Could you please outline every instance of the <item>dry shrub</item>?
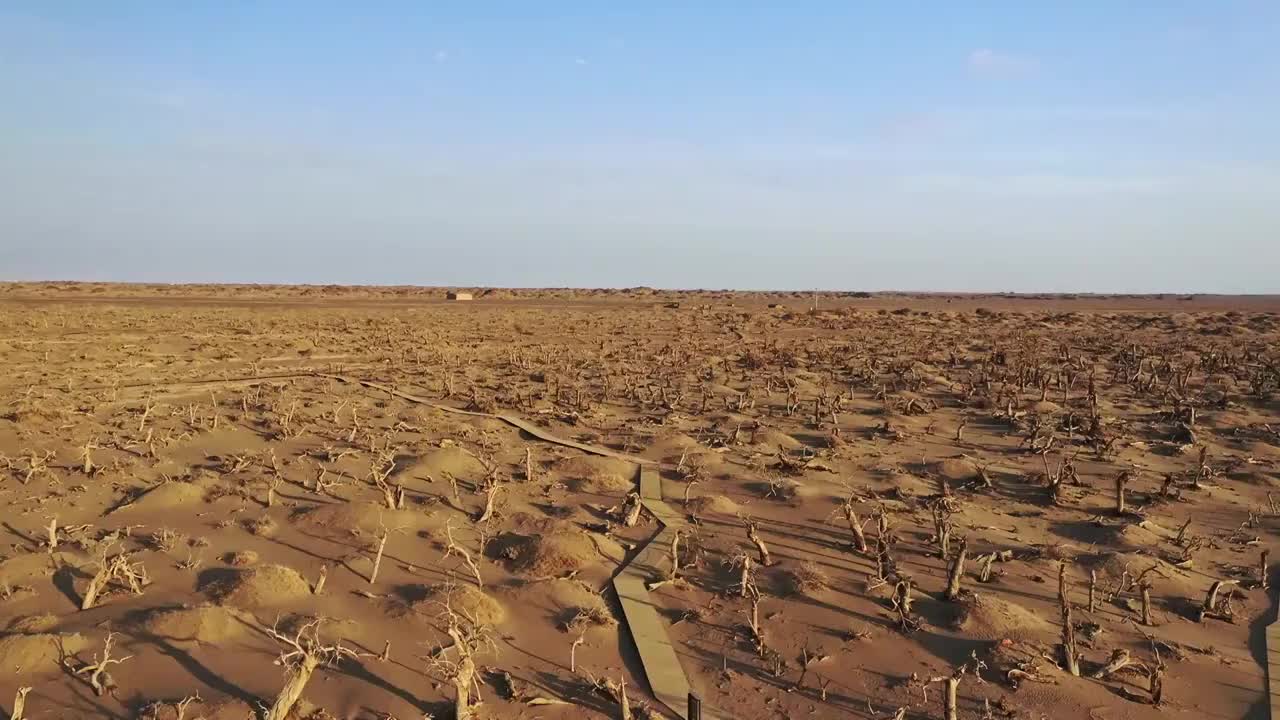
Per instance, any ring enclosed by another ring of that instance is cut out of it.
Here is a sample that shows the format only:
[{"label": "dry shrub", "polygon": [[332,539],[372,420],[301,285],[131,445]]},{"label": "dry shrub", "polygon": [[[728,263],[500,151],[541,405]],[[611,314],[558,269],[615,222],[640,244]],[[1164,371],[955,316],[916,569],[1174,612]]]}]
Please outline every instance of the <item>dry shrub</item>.
[{"label": "dry shrub", "polygon": [[567,633],[580,634],[594,627],[612,627],[617,622],[601,598],[598,604],[586,605],[569,609],[565,615],[562,627]]},{"label": "dry shrub", "polygon": [[258,554],[252,550],[244,550],[226,553],[223,557],[223,562],[229,565],[240,567],[244,567],[258,563],[259,558]]},{"label": "dry shrub", "polygon": [[274,536],[278,529],[278,524],[274,519],[265,515],[260,517],[244,521],[245,528],[251,533],[257,536],[269,538]]},{"label": "dry shrub", "polygon": [[830,587],[830,577],[820,566],[811,561],[802,561],[795,568],[784,570],[781,576],[782,591],[786,594],[813,597],[826,592]]}]

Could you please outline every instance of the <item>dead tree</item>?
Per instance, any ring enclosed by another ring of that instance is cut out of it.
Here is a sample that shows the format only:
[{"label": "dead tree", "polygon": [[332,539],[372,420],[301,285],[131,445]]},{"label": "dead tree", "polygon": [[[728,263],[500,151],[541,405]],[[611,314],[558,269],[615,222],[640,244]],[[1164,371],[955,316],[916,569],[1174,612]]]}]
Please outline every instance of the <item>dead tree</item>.
[{"label": "dead tree", "polygon": [[117,633],[109,632],[104,641],[104,645],[100,655],[95,654],[92,662],[75,670],[75,675],[87,675],[90,684],[96,695],[101,696],[115,689],[115,682],[106,670],[110,665],[123,663],[133,656],[126,656],[122,658],[112,658],[111,654]]},{"label": "dead tree", "polygon": [[489,483],[486,492],[486,497],[485,504],[482,510],[475,519],[475,523],[484,523],[490,520],[494,515],[496,508],[496,501],[500,490],[503,490],[502,485],[495,481]]},{"label": "dead tree", "polygon": [[913,596],[912,598],[913,584],[909,578],[904,578],[895,585],[893,594],[891,598],[891,607],[898,615],[899,628],[904,634],[913,632],[920,627],[920,621],[912,615]]},{"label": "dead tree", "polygon": [[94,607],[98,597],[110,582],[119,581],[127,584],[134,594],[142,594],[144,586],[150,582],[141,562],[133,562],[133,554],[122,550],[112,555],[112,551],[117,545],[117,534],[113,533],[98,542],[95,548],[95,558],[93,562],[97,569],[85,590],[81,602],[81,610],[87,610]]},{"label": "dead tree", "polygon": [[761,594],[752,584],[752,590],[750,594],[749,627],[759,656],[763,657],[767,648],[765,638],[759,617],[759,606],[761,599]]},{"label": "dead tree", "polygon": [[286,720],[291,711],[298,701],[315,670],[321,666],[335,663],[344,656],[355,657],[355,653],[338,643],[328,645],[322,644],[319,635],[320,620],[312,620],[297,630],[292,638],[281,633],[274,627],[267,633],[282,645],[281,653],[275,664],[285,667],[286,682],[262,720]]},{"label": "dead tree", "polygon": [[1134,663],[1128,650],[1122,648],[1118,648],[1112,652],[1112,654],[1107,662],[1092,673],[1091,677],[1095,679],[1102,679]]},{"label": "dead tree", "polygon": [[663,579],[648,583],[646,587],[651,591],[666,585],[678,583],[680,580],[679,574],[680,570],[679,551],[679,545],[681,538],[681,534],[679,530],[675,530],[673,534],[669,548],[669,552],[671,567],[667,577]]},{"label": "dead tree", "polygon": [[740,597],[747,598],[754,585],[753,566],[751,556],[745,553],[741,553],[733,559],[732,566],[736,566],[740,567],[740,579],[738,589]]},{"label": "dead tree", "polygon": [[381,524],[376,551],[368,581],[370,585],[375,584],[379,572],[387,541],[389,536],[389,532],[385,524]]},{"label": "dead tree", "polygon": [[453,555],[458,555],[468,567],[471,571],[476,581],[477,586],[482,588],[483,584],[480,571],[478,566],[468,551],[456,543],[452,534],[452,518],[446,524],[446,549],[443,557],[447,558]]},{"label": "dead tree", "polygon": [[632,491],[627,495],[621,512],[623,525],[626,527],[634,527],[638,522],[643,505],[641,499],[639,492]]},{"label": "dead tree", "polygon": [[1145,581],[1140,585],[1141,601],[1141,620],[1142,624],[1148,627],[1154,625],[1151,613],[1151,597],[1150,595],[1151,585]]},{"label": "dead tree", "polygon": [[962,595],[962,581],[967,554],[967,540],[961,537],[959,550],[950,568],[948,576],[948,583],[943,597],[948,601],[957,601]]},{"label": "dead tree", "polygon": [[859,552],[866,554],[868,550],[863,524],[857,514],[852,502],[852,497],[846,499],[841,508],[847,521],[854,538],[855,546]]},{"label": "dead tree", "polygon": [[759,561],[761,565],[767,567],[772,564],[770,554],[768,548],[759,534],[755,521],[747,518],[744,522],[746,529],[748,540],[754,544],[760,556]]},{"label": "dead tree", "polygon": [[19,687],[16,691],[12,709],[10,716],[10,720],[24,720],[25,704],[26,696],[33,689],[30,687]]},{"label": "dead tree", "polygon": [[940,558],[944,560],[948,559],[950,555],[950,542],[953,525],[951,519],[951,511],[945,498],[941,498],[933,503],[932,512],[935,528],[935,538],[938,548]]},{"label": "dead tree", "polygon": [[1204,601],[1198,613],[1197,620],[1202,622],[1207,618],[1213,618],[1223,620],[1227,622],[1233,622],[1233,613],[1231,605],[1231,590],[1228,590],[1225,597],[1219,597],[1224,585],[1234,584],[1234,581],[1224,581],[1220,580],[1214,582],[1208,590]]},{"label": "dead tree", "polygon": [[1116,477],[1115,484],[1115,511],[1117,515],[1125,515],[1127,512],[1125,492],[1127,483],[1132,479],[1132,472],[1126,469]]},{"label": "dead tree", "polygon": [[1064,598],[1061,605],[1062,623],[1062,639],[1063,651],[1066,668],[1072,676],[1080,677],[1079,656],[1077,651],[1075,634],[1072,616],[1072,608],[1069,600]]}]

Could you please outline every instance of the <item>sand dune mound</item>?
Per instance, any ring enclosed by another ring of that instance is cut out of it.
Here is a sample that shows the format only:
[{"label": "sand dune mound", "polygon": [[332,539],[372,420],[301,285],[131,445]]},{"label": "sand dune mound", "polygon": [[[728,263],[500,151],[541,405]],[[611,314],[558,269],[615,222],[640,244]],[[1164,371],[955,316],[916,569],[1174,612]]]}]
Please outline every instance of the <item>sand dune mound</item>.
[{"label": "sand dune mound", "polygon": [[620,475],[608,473],[604,473],[586,477],[572,479],[567,483],[573,491],[577,492],[606,495],[624,493],[635,489],[636,483],[632,480]]},{"label": "sand dune mound", "polygon": [[1159,558],[1136,553],[1118,552],[1106,552],[1079,557],[1078,562],[1087,570],[1094,570],[1097,574],[1099,587],[1116,585],[1126,573],[1131,580],[1146,572],[1145,579],[1153,585],[1153,592],[1160,595],[1180,595],[1189,596],[1202,594],[1211,582],[1196,579],[1189,573]]},{"label": "sand dune mound", "polygon": [[935,463],[932,468],[933,472],[939,477],[952,482],[962,482],[978,477],[978,467],[974,462],[966,458],[951,458]]},{"label": "sand dune mound", "polygon": [[700,515],[712,514],[733,515],[739,512],[740,506],[728,497],[721,495],[708,495],[691,498],[688,507],[694,513]]},{"label": "sand dune mound", "polygon": [[139,498],[130,504],[120,508],[119,512],[149,512],[167,510],[195,505],[204,502],[206,491],[203,487],[192,483],[182,482],[168,482],[146,492]]},{"label": "sand dune mound", "polygon": [[278,565],[264,565],[240,571],[221,571],[206,584],[204,591],[218,603],[247,608],[268,607],[287,604],[309,596],[311,592],[310,584],[296,570]]},{"label": "sand dune mound", "polygon": [[904,473],[896,473],[889,479],[889,484],[904,494],[917,496],[934,494],[940,492],[940,485],[935,481]]},{"label": "sand dune mound", "polygon": [[632,463],[616,458],[589,456],[576,456],[556,460],[552,465],[552,470],[567,477],[571,488],[578,492],[601,494],[614,494],[631,490],[635,488],[636,466]]},{"label": "sand dune mound", "polygon": [[552,465],[552,469],[571,477],[583,477],[601,474],[611,474],[626,477],[633,477],[636,472],[635,464],[618,458],[585,455],[558,459]]},{"label": "sand dune mound", "polygon": [[784,449],[792,449],[800,447],[803,444],[790,435],[774,429],[767,428],[757,431],[755,434],[756,445],[775,450],[780,447]]},{"label": "sand dune mound", "polygon": [[51,575],[56,568],[72,563],[74,557],[69,553],[58,552],[51,555],[46,553],[35,552],[16,557],[0,562],[0,583],[12,586],[21,584],[35,577],[41,577]]},{"label": "sand dune mound", "polygon": [[458,613],[480,625],[491,626],[502,623],[508,617],[503,604],[474,585],[463,583],[454,585],[414,586],[405,593],[411,598],[408,604],[402,607],[408,615],[415,617],[434,618],[444,614],[446,605]]},{"label": "sand dune mound", "polygon": [[[536,536],[523,536],[513,539],[510,545],[511,566],[514,570],[537,577],[559,577],[602,561],[601,552],[616,557],[622,556],[622,550],[612,541],[605,538],[594,538],[584,531],[568,526],[561,525],[544,534]],[[597,542],[607,547],[597,550]]]},{"label": "sand dune mound", "polygon": [[1024,638],[1054,632],[1056,627],[1036,613],[1020,605],[986,593],[977,593],[962,604],[954,624],[956,629],[969,636],[985,640],[992,640],[1008,638]]},{"label": "sand dune mound", "polygon": [[377,532],[382,525],[392,529],[417,527],[425,523],[427,519],[425,515],[408,510],[392,510],[381,504],[370,502],[352,502],[350,503],[334,503],[299,509],[291,518],[294,524],[329,533],[357,530],[368,533]]},{"label": "sand dune mound", "polygon": [[[703,470],[710,470],[722,466],[725,462],[723,455],[719,453],[704,449],[694,451],[692,450],[684,455],[685,465],[691,468],[697,468]],[[680,453],[668,458],[671,462],[678,463],[680,459]]]},{"label": "sand dune mound", "polygon": [[430,477],[440,481],[446,473],[461,478],[474,478],[485,473],[484,467],[476,457],[459,447],[445,447],[430,450],[408,465],[399,475],[404,477],[425,480]]},{"label": "sand dune mound", "polygon": [[79,634],[62,635],[47,633],[35,634],[11,634],[0,636],[0,673],[16,676],[33,676],[53,674],[61,671],[60,659],[63,653],[72,654],[79,652],[88,646],[88,642]]},{"label": "sand dune mound", "polygon": [[206,604],[192,607],[159,608],[145,613],[137,622],[137,628],[150,635],[176,641],[190,641],[214,644],[223,643],[244,637],[255,623],[244,615],[232,609]]},{"label": "sand dune mound", "polygon": [[1054,402],[1047,400],[1035,402],[1031,407],[1035,414],[1045,416],[1058,414],[1062,410],[1061,406]]},{"label": "sand dune mound", "polygon": [[675,432],[658,435],[649,445],[647,449],[653,454],[660,454],[665,457],[672,455],[678,457],[683,451],[699,447],[697,440],[684,433]]}]

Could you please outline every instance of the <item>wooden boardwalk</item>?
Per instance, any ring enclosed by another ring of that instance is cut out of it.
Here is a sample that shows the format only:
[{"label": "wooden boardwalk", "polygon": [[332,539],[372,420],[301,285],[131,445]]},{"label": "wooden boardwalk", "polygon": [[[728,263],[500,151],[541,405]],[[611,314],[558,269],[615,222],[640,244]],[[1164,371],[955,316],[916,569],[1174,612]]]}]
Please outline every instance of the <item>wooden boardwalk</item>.
[{"label": "wooden boardwalk", "polygon": [[[667,553],[673,535],[685,526],[684,516],[663,501],[658,470],[653,465],[641,465],[639,469],[639,490],[643,506],[657,518],[662,527],[629,564],[623,567],[613,582],[629,629],[638,652],[653,695],[672,713],[683,720],[687,720],[687,703],[691,688],[661,616],[646,587],[647,583],[664,578],[668,570],[669,559]],[[716,720],[716,715],[705,704],[702,709],[702,720]]]}]

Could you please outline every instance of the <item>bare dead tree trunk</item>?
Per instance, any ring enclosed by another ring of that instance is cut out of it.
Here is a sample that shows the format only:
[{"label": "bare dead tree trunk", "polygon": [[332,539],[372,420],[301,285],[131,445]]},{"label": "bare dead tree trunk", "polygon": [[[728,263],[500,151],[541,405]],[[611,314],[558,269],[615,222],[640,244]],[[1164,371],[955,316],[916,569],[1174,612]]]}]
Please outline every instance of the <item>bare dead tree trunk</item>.
[{"label": "bare dead tree trunk", "polygon": [[381,563],[389,535],[387,529],[383,527],[378,540],[379,540],[375,557],[373,562],[373,566],[369,578],[369,582],[371,585],[376,583],[376,579],[379,572]]},{"label": "bare dead tree trunk", "polygon": [[1128,471],[1123,471],[1117,477],[1115,483],[1115,493],[1116,515],[1124,515],[1127,511],[1125,493],[1127,483],[1131,478],[1131,473]]},{"label": "bare dead tree trunk", "polygon": [[990,581],[993,564],[997,556],[997,553],[993,551],[987,555],[982,560],[982,567],[980,572],[979,581],[983,583],[986,583]]},{"label": "bare dead tree trunk", "polygon": [[935,525],[935,532],[939,553],[939,557],[944,560],[948,559],[950,554],[951,522],[942,500],[934,504],[933,510],[933,514]]},{"label": "bare dead tree trunk", "polygon": [[10,720],[25,720],[24,716],[25,708],[25,701],[27,694],[33,689],[30,687],[19,687],[16,692],[11,713],[10,714]]},{"label": "bare dead tree trunk", "polygon": [[486,499],[484,507],[482,511],[476,519],[475,523],[484,523],[491,519],[495,510],[495,502],[501,486],[495,482],[489,485],[486,492]]},{"label": "bare dead tree trunk", "polygon": [[1198,614],[1198,621],[1202,622],[1207,617],[1211,617],[1230,621],[1231,617],[1230,613],[1220,608],[1220,603],[1218,598],[1223,586],[1229,582],[1220,580],[1213,583],[1207,593],[1206,597]]},{"label": "bare dead tree trunk", "polygon": [[1141,604],[1142,624],[1149,627],[1154,624],[1152,620],[1151,613],[1150,585],[1144,582],[1140,589],[1141,591]]},{"label": "bare dead tree trunk", "polygon": [[1067,671],[1073,676],[1080,677],[1079,659],[1076,647],[1072,614],[1072,609],[1069,601],[1065,601],[1062,605],[1062,640],[1064,657]]},{"label": "bare dead tree trunk", "polygon": [[1088,594],[1088,611],[1091,613],[1095,612],[1096,606],[1096,585],[1097,579],[1096,570],[1092,569],[1090,571],[1090,580]]},{"label": "bare dead tree trunk", "polygon": [[453,679],[453,683],[455,691],[455,698],[454,707],[456,720],[472,720],[472,708],[471,693],[475,670],[474,662],[468,654],[461,659],[457,673]]},{"label": "bare dead tree trunk", "polygon": [[741,557],[741,564],[742,566],[740,580],[740,593],[741,597],[747,597],[751,586],[751,565],[752,561],[750,556],[744,553]]},{"label": "bare dead tree trunk", "polygon": [[760,557],[760,564],[767,567],[772,565],[769,551],[763,540],[758,533],[756,522],[748,520],[746,524],[747,538],[755,545]]},{"label": "bare dead tree trunk", "polygon": [[1259,584],[1261,588],[1265,590],[1269,588],[1269,550],[1264,549],[1261,553],[1259,572]]},{"label": "bare dead tree trunk", "polygon": [[959,675],[954,675],[946,679],[946,689],[944,710],[946,720],[958,720],[958,700],[957,696],[960,679]]},{"label": "bare dead tree trunk", "polygon": [[642,506],[640,495],[636,492],[632,492],[627,498],[627,504],[624,511],[623,525],[627,527],[634,527],[638,522]]},{"label": "bare dead tree trunk", "polygon": [[843,506],[843,511],[854,538],[856,548],[860,552],[865,554],[868,550],[867,544],[863,527],[861,522],[854,509],[851,501],[846,501]]},{"label": "bare dead tree trunk", "polygon": [[961,586],[967,554],[967,540],[962,538],[960,542],[959,550],[950,569],[947,587],[944,596],[947,601],[954,601],[960,598],[962,587]]},{"label": "bare dead tree trunk", "polygon": [[1107,663],[1092,673],[1091,677],[1095,679],[1102,679],[1133,663],[1128,650],[1121,648],[1113,651],[1111,656]]},{"label": "bare dead tree trunk", "polygon": [[312,589],[313,595],[318,595],[322,593],[327,578],[328,570],[327,564],[321,567],[318,578]]},{"label": "bare dead tree trunk", "polygon": [[276,698],[271,707],[264,716],[264,720],[286,720],[290,712],[301,697],[303,692],[313,673],[320,663],[320,658],[314,655],[307,654],[302,657],[297,666],[292,669],[284,686]]}]

